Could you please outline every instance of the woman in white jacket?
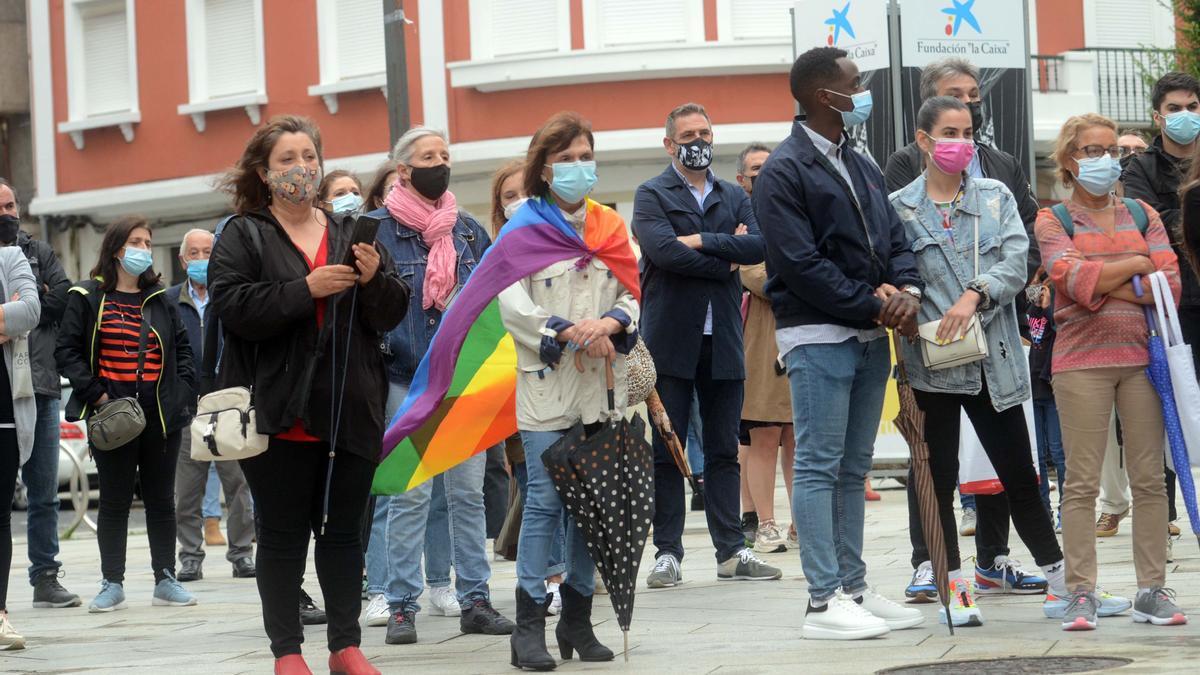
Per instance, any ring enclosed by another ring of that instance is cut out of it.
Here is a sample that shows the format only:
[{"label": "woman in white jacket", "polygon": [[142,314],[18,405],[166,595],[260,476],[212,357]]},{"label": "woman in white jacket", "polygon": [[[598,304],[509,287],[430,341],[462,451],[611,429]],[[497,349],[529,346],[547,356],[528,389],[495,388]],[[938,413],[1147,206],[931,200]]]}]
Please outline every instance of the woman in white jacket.
[{"label": "woman in white jacket", "polygon": [[41,309],[34,275],[28,261],[18,246],[0,247],[0,298],[9,298],[0,307],[0,342],[3,346],[3,358],[0,362],[0,433],[0,650],[20,649],[24,647],[24,639],[9,622],[6,608],[8,577],[12,556],[11,511],[18,468],[29,459],[32,449],[37,414],[30,367],[28,342],[24,338],[38,325]]}]

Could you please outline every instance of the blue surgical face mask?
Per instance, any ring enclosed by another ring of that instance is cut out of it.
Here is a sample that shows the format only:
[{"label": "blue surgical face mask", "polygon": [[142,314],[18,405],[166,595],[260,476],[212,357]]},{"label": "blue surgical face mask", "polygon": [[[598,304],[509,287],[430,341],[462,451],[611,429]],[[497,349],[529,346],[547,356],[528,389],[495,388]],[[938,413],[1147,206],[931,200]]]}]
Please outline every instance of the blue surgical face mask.
[{"label": "blue surgical face mask", "polygon": [[863,123],[869,118],[873,108],[873,100],[870,90],[866,90],[852,95],[848,95],[828,89],[824,89],[830,93],[845,97],[852,100],[854,108],[850,111],[842,111],[829,105],[829,107],[840,112],[845,127],[855,126]]},{"label": "blue surgical face mask", "polygon": [[191,260],[187,262],[187,274],[190,280],[195,284],[202,286],[207,285],[207,274],[209,261],[207,259],[203,260]]},{"label": "blue surgical face mask", "polygon": [[566,203],[575,204],[583,201],[593,188],[597,181],[596,161],[578,161],[576,162],[558,162],[551,165],[553,172],[553,179],[551,183],[551,190]]},{"label": "blue surgical face mask", "polygon": [[363,200],[361,196],[352,192],[347,193],[330,201],[333,213],[354,212],[363,204]]},{"label": "blue surgical face mask", "polygon": [[1187,145],[1192,143],[1200,132],[1200,114],[1186,110],[1176,112],[1162,116],[1164,123],[1164,131],[1170,139],[1181,145]]},{"label": "blue surgical face mask", "polygon": [[126,246],[124,249],[124,253],[120,261],[121,265],[125,271],[134,276],[139,276],[147,270],[151,268],[153,262],[151,252],[146,249],[137,248]]},{"label": "blue surgical face mask", "polygon": [[1079,171],[1074,180],[1086,191],[1094,196],[1100,197],[1111,193],[1121,174],[1121,167],[1118,160],[1106,154],[1097,158],[1089,158],[1077,160]]}]

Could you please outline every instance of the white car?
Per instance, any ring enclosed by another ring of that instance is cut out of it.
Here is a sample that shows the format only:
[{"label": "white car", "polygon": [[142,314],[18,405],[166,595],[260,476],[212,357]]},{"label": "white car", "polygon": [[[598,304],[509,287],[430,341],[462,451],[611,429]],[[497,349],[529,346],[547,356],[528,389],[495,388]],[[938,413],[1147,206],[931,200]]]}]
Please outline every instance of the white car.
[{"label": "white car", "polygon": [[[96,466],[89,452],[86,434],[86,426],[83,421],[69,422],[65,420],[65,407],[72,391],[70,383],[65,379],[61,379],[62,392],[60,404],[60,435],[58,471],[58,488],[60,496],[69,491],[69,483],[74,470],[75,464],[67,453],[73,454],[87,474],[91,488],[95,490],[98,485]],[[27,510],[28,500],[25,487],[18,476],[13,503],[14,510]]]}]

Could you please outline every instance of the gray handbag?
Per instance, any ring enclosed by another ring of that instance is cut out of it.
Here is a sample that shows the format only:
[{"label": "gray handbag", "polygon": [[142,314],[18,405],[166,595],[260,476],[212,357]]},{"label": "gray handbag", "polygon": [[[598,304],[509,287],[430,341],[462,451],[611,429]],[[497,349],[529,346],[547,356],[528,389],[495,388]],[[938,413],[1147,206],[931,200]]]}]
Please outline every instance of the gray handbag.
[{"label": "gray handbag", "polygon": [[117,449],[133,441],[142,433],[146,426],[146,417],[137,397],[140,393],[150,321],[148,305],[143,310],[143,320],[139,336],[135,396],[113,399],[101,405],[87,418],[87,430],[89,443],[97,449],[105,451]]}]

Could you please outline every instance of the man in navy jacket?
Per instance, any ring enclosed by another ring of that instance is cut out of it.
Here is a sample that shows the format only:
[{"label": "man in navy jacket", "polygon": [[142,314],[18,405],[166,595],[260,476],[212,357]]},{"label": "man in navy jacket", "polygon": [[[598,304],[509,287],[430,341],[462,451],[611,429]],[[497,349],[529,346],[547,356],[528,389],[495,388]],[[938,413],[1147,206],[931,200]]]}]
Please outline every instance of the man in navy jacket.
[{"label": "man in navy jacket", "polygon": [[800,55],[789,76],[793,96],[807,113],[807,120],[796,119],[791,134],[773,151],[754,182],[753,204],[767,246],[768,290],[777,323],[777,339],[790,381],[796,440],[792,509],[799,536],[803,568],[811,594],[802,634],[809,639],[861,639],[920,624],[921,612],[895,604],[868,588],[863,557],[864,479],[870,465],[891,363],[886,328],[913,335],[921,294],[921,280],[901,222],[889,203],[883,177],[876,165],[849,146],[844,128],[866,121],[871,111],[871,93],[863,88],[857,67],[840,48],[818,48]]},{"label": "man in navy jacket", "polygon": [[[632,226],[643,253],[641,330],[658,372],[657,389],[679,439],[687,438],[690,406],[695,391],[703,420],[705,508],[720,579],[779,579],[782,572],[759,561],[747,547],[740,526],[740,469],[736,458],[745,373],[740,308],[742,290],[737,268],[763,261],[763,244],[749,199],[739,186],[716,178],[709,168],[713,157],[711,123],[703,106],[690,102],[673,110],[666,119],[664,148],[673,161],[662,174],[645,182],[637,189]],[[654,540],[657,562],[647,582],[651,588],[673,587],[681,580],[682,536],[685,515],[682,477],[661,437],[655,433],[655,491]]]}]

